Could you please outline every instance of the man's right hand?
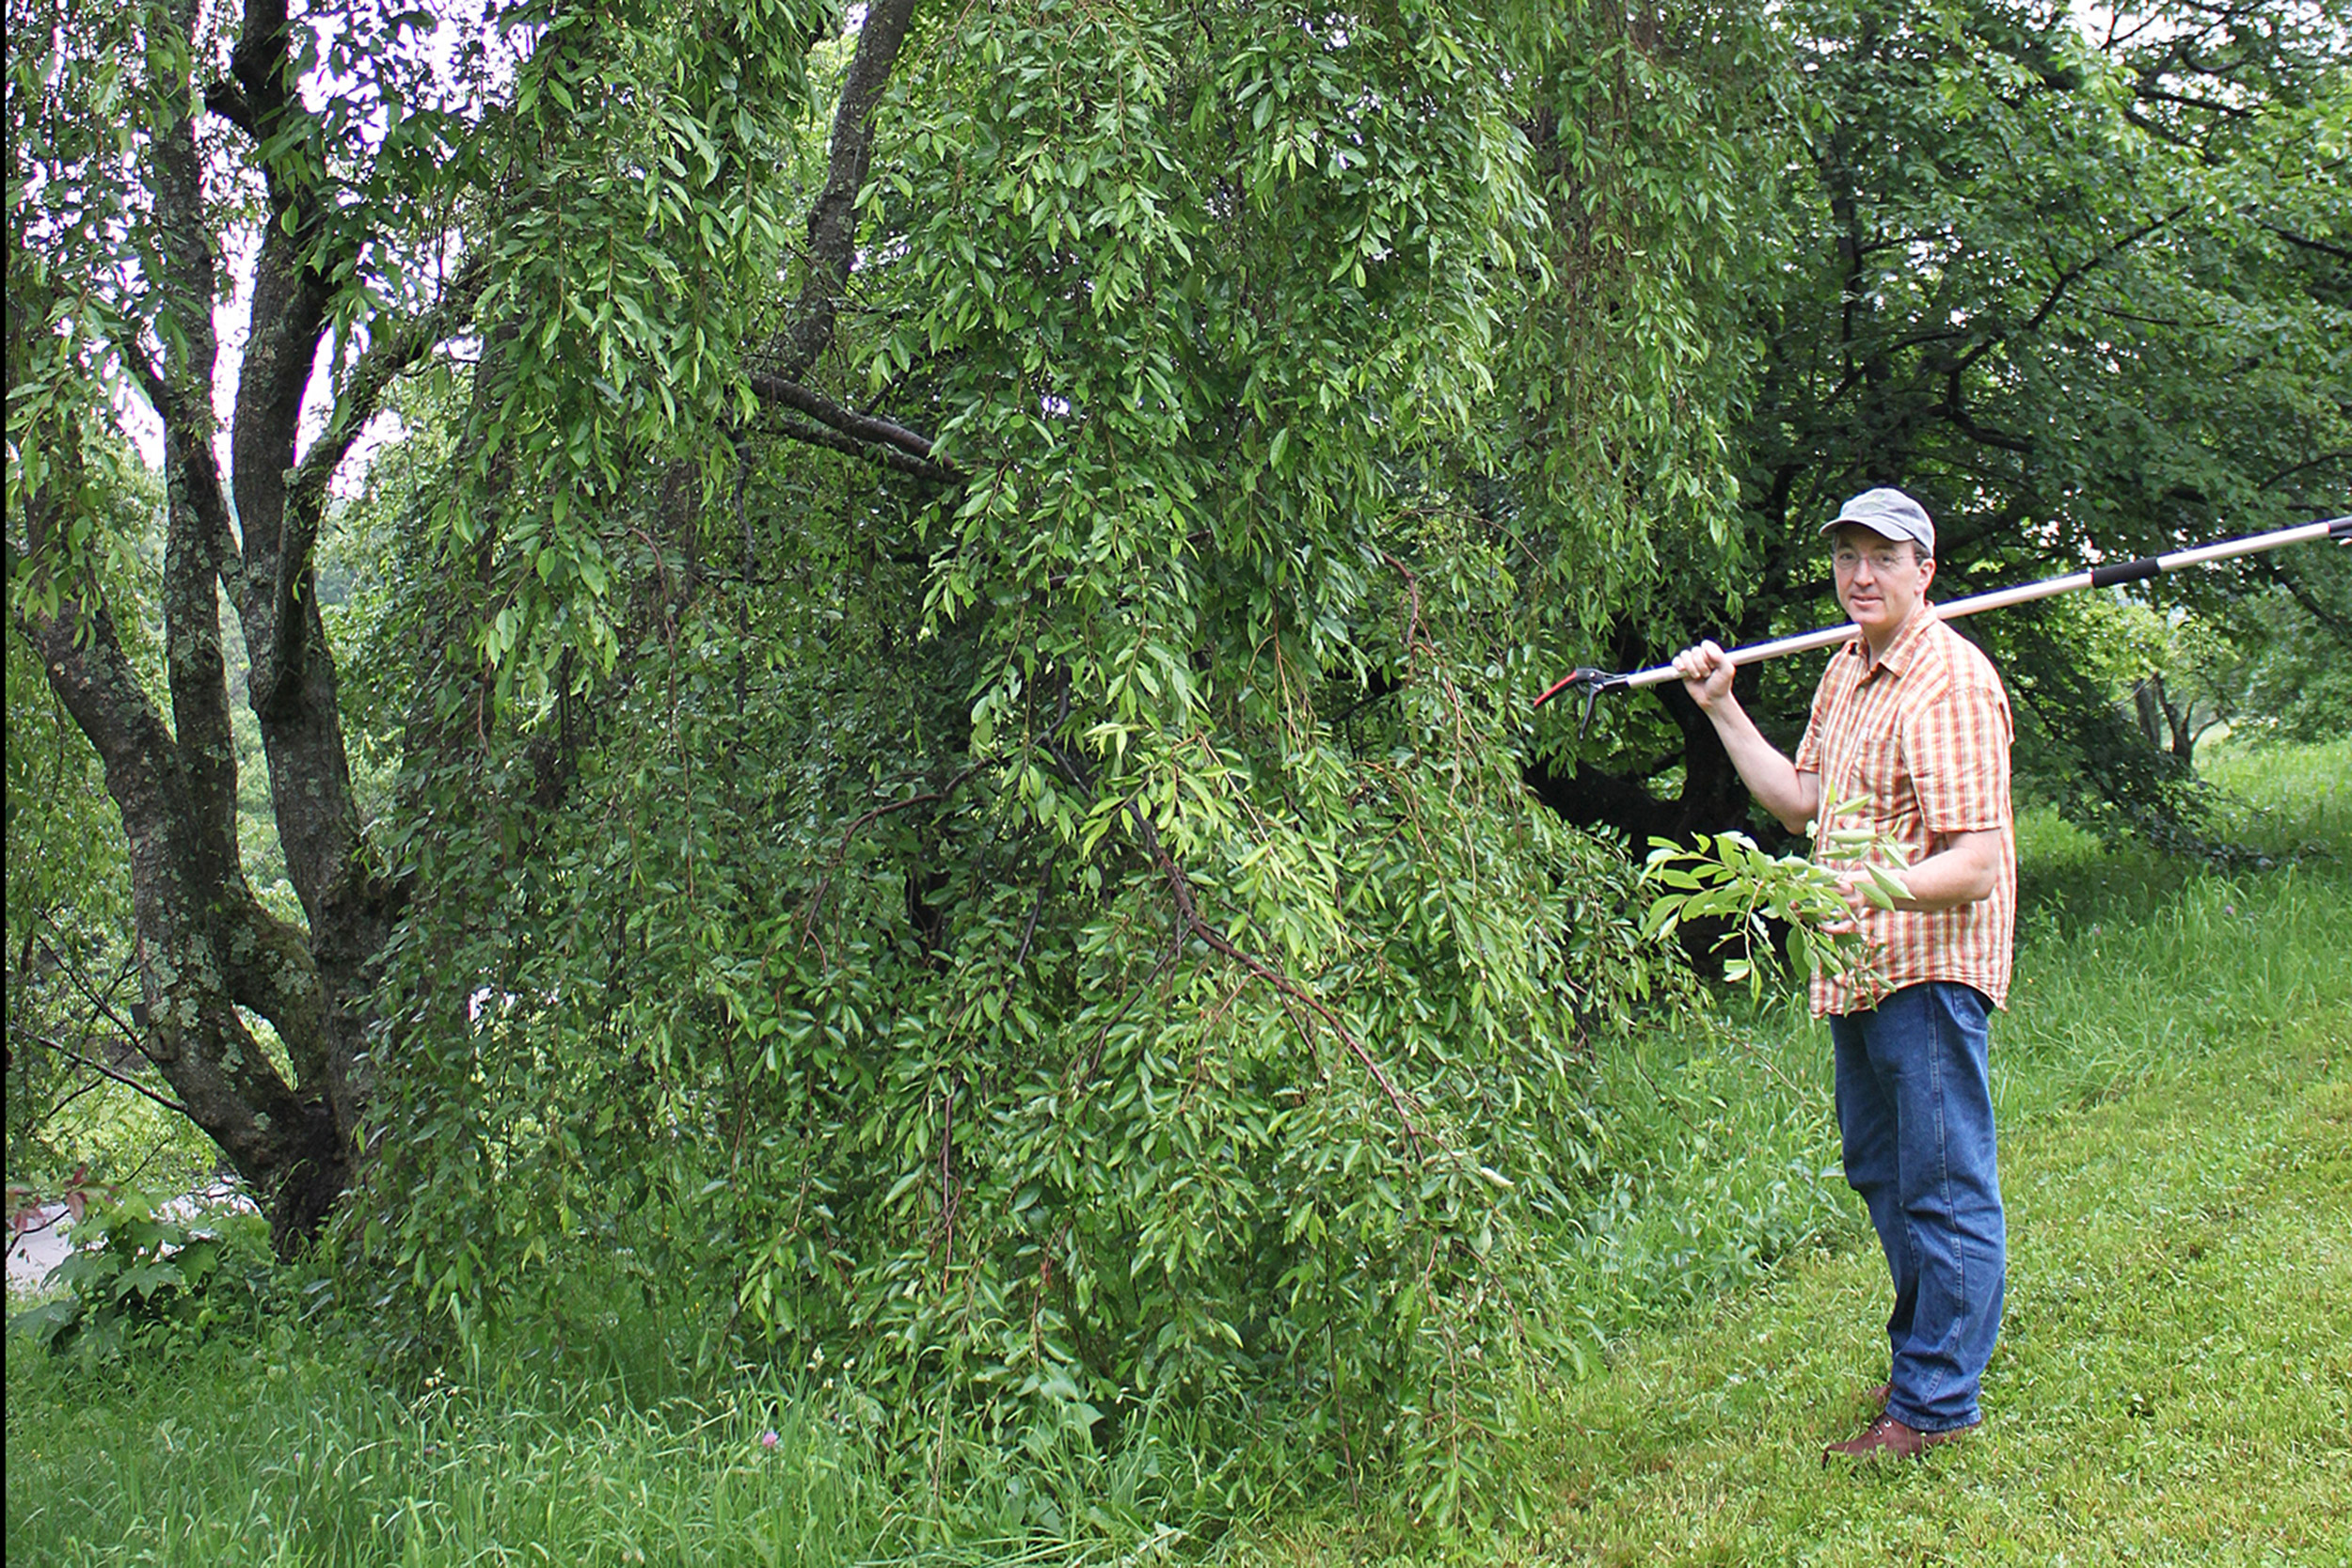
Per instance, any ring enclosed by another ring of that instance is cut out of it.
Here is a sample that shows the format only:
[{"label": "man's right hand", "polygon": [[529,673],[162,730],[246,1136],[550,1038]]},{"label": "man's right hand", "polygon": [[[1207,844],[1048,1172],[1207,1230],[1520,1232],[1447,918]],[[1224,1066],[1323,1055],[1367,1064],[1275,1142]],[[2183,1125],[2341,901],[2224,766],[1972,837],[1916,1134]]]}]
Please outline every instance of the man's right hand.
[{"label": "man's right hand", "polygon": [[1701,709],[1711,713],[1729,699],[1735,666],[1726,653],[1717,642],[1709,640],[1677,654],[1673,660],[1673,667],[1681,679],[1685,691]]}]

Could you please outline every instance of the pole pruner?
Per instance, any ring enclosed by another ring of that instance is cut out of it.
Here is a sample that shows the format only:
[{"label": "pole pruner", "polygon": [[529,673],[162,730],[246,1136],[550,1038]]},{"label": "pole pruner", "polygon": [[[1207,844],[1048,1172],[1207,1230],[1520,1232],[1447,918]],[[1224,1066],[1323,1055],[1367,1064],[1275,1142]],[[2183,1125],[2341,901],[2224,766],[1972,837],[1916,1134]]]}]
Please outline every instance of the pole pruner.
[{"label": "pole pruner", "polygon": [[[2267,532],[2137,560],[2102,564],[2084,571],[1965,597],[1938,606],[1938,615],[1947,620],[2087,588],[2103,587],[2159,576],[2192,566],[2323,539],[2352,545],[2352,514]],[[1581,688],[1583,697],[1579,736],[1588,731],[1597,696],[1606,691],[1645,689],[1678,677],[1670,664],[1627,673],[1611,673],[1589,667],[1577,668],[1544,690],[1533,705],[1538,709],[1564,691]],[[1859,634],[1859,626],[1847,624],[1732,649],[1726,656],[1734,667],[1842,644]]]}]

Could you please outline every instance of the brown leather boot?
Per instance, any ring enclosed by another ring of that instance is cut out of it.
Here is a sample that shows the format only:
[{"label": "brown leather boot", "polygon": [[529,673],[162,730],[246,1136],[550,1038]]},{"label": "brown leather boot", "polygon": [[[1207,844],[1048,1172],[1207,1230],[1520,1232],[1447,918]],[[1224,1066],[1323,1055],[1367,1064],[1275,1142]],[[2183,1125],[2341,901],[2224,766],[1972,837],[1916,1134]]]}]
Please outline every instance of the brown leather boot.
[{"label": "brown leather boot", "polygon": [[1918,1459],[1931,1448],[1960,1438],[1976,1429],[1981,1422],[1973,1422],[1965,1427],[1932,1433],[1920,1432],[1882,1412],[1853,1439],[1827,1446],[1823,1450],[1824,1466],[1840,1457],[1860,1461],[1881,1457]]}]

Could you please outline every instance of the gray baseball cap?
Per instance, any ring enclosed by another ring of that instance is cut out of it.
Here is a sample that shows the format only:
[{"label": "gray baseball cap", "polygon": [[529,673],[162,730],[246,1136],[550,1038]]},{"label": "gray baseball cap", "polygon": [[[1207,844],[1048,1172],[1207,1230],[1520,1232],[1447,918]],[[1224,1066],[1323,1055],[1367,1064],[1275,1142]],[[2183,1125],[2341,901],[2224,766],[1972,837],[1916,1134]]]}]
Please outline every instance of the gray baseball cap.
[{"label": "gray baseball cap", "polygon": [[1922,555],[1934,558],[1934,529],[1929,515],[1919,503],[1897,488],[1880,487],[1862,492],[1846,501],[1836,516],[1820,528],[1820,534],[1826,536],[1844,524],[1856,524],[1890,540],[1913,540]]}]

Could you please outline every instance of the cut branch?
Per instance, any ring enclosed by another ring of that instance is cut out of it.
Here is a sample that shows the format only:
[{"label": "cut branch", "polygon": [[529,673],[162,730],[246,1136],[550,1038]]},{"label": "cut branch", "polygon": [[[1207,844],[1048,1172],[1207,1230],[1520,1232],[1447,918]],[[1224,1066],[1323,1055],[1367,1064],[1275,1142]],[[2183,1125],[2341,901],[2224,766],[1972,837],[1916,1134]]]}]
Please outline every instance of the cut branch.
[{"label": "cut branch", "polygon": [[21,1038],[44,1047],[76,1065],[91,1069],[105,1078],[131,1089],[157,1104],[184,1117],[190,1116],[186,1107],[137,1082],[135,1078],[83,1054],[77,1050],[49,1037],[40,1035],[16,1024],[10,1024],[11,1028]]},{"label": "cut branch", "polygon": [[882,467],[943,483],[956,483],[962,477],[953,470],[912,457],[900,451],[861,442],[830,428],[787,415],[778,415],[770,428],[787,438],[836,451]]}]

